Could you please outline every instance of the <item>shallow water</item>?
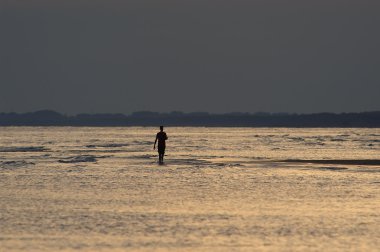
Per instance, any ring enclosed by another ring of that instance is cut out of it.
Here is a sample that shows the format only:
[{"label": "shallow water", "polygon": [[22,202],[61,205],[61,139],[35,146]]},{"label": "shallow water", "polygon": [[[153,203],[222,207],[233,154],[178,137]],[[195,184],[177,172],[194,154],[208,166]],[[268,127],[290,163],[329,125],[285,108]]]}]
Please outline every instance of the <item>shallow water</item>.
[{"label": "shallow water", "polygon": [[308,160],[345,160],[380,159],[380,129],[339,129],[235,128],[166,128],[169,137],[165,165],[158,165],[153,147],[156,128],[18,127],[2,127],[0,133],[0,251],[92,251],[96,250],[113,251],[135,250],[140,251],[165,250],[179,251],[250,251],[254,250],[309,251],[334,250],[351,251],[377,251],[380,245],[380,166],[339,163],[282,162],[289,159]]}]

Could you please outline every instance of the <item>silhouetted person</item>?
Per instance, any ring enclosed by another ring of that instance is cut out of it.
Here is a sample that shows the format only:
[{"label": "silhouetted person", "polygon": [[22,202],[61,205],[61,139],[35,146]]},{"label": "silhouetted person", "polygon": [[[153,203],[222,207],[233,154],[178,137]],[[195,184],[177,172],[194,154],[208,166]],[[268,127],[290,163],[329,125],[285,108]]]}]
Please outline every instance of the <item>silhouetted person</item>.
[{"label": "silhouetted person", "polygon": [[167,137],[166,133],[163,130],[164,127],[162,126],[160,126],[160,132],[157,133],[154,145],[154,150],[158,139],[158,145],[159,163],[162,164],[163,162],[166,145],[165,141],[169,138]]}]

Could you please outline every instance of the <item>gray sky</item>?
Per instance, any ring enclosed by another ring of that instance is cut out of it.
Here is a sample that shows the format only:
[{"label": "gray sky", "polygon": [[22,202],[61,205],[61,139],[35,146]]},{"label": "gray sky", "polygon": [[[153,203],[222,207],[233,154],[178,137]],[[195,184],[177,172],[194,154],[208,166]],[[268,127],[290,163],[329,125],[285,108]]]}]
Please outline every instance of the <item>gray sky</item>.
[{"label": "gray sky", "polygon": [[124,0],[66,0],[62,1],[0,0],[0,112],[26,112],[41,109],[51,109],[68,114],[108,112],[130,113],[134,111],[147,110],[166,112],[176,110],[189,111],[205,111],[219,113],[238,111],[243,112],[351,112],[380,110],[380,1],[354,0],[245,0],[171,0]]}]

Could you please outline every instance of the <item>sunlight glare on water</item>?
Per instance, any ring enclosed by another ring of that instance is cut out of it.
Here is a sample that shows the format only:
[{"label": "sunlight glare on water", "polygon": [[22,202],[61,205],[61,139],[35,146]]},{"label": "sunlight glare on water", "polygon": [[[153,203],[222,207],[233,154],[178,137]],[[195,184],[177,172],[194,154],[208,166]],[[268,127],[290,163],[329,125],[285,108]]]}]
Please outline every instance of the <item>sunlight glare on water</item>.
[{"label": "sunlight glare on water", "polygon": [[310,160],[349,160],[379,159],[380,149],[380,129],[217,128],[183,127],[165,129],[169,137],[164,165],[158,165],[156,152],[152,149],[157,128],[139,127],[111,128],[72,127],[2,127],[0,131],[0,247],[2,251],[95,251],[123,251],[127,250],[144,251],[160,250],[165,251],[220,251],[285,250],[294,251],[349,250],[376,251],[380,246],[380,166],[357,164],[319,164],[282,162],[289,159]]}]

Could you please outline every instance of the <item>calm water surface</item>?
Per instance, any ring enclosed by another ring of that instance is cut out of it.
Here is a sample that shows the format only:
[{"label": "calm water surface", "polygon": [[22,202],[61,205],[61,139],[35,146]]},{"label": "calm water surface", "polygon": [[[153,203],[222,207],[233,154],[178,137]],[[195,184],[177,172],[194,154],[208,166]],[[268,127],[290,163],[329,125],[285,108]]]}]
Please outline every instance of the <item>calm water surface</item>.
[{"label": "calm water surface", "polygon": [[128,127],[124,128],[50,127],[2,127],[0,133],[0,251],[203,251],[320,251],[324,250],[359,251],[378,251],[380,244],[380,166],[373,165],[319,164],[278,162],[289,159],[328,159],[341,160],[380,159],[380,129],[297,129],[279,128],[167,128],[168,139],[165,165],[158,165],[153,147],[156,128]]}]

